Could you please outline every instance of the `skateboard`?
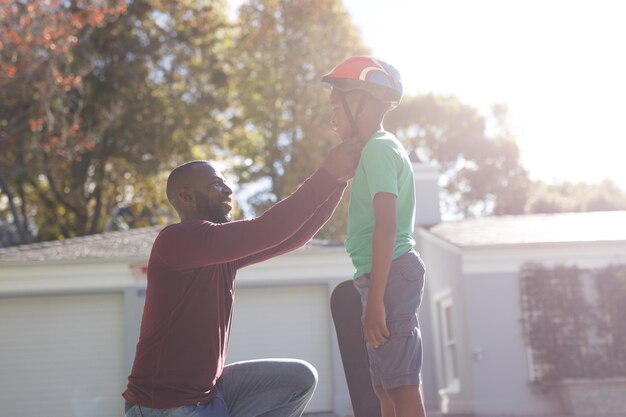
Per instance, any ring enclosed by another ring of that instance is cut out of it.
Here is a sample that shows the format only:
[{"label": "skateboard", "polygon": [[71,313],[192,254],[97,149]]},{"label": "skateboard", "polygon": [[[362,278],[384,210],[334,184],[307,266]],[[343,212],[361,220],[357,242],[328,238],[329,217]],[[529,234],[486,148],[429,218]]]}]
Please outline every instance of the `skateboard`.
[{"label": "skateboard", "polygon": [[362,308],[359,294],[354,286],[353,280],[343,282],[336,287],[332,293],[330,302],[332,316],[336,331],[339,348],[350,397],[353,410],[355,417],[381,417],[380,405],[371,385],[368,356],[362,331],[361,316]]}]

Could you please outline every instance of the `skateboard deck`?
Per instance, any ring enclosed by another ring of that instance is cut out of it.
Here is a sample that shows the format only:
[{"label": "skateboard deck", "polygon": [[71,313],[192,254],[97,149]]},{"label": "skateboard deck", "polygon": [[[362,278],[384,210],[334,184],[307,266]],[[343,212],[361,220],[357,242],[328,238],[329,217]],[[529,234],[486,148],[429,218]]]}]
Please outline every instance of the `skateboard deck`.
[{"label": "skateboard deck", "polygon": [[334,290],[331,296],[331,311],[336,331],[339,348],[354,414],[354,417],[381,417],[379,401],[373,390],[370,377],[368,356],[362,331],[361,316],[362,308],[359,294],[354,286],[353,280],[341,282]]}]

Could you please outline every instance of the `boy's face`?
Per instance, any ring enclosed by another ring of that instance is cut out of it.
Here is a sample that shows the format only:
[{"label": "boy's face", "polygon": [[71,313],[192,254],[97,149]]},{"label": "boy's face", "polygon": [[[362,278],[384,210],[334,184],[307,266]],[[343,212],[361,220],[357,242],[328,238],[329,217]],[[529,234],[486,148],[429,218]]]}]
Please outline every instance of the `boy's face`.
[{"label": "boy's face", "polygon": [[340,94],[343,94],[337,90],[333,89],[330,96],[330,100],[332,112],[331,125],[333,129],[344,142],[352,136],[352,129],[347,115],[346,115],[344,107],[340,98]]}]

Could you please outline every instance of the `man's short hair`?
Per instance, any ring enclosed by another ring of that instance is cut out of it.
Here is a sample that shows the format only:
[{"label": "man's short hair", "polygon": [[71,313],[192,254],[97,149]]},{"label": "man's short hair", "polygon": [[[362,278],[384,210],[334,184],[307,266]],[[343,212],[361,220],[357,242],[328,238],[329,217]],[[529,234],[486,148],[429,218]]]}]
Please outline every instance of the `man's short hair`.
[{"label": "man's short hair", "polygon": [[177,191],[183,182],[184,183],[185,178],[191,167],[203,164],[211,166],[209,162],[205,160],[193,160],[195,161],[190,161],[178,166],[169,174],[166,185],[166,194],[168,199],[173,206]]}]

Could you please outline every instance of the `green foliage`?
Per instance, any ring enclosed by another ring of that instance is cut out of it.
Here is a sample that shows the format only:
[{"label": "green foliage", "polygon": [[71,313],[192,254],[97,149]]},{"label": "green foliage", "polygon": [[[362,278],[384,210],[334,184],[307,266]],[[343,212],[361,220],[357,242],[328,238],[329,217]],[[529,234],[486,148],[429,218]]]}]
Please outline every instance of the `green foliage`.
[{"label": "green foliage", "polygon": [[[29,193],[26,189],[28,181],[24,172],[30,168],[29,156],[42,149],[48,151],[50,143],[38,143],[30,137],[49,133],[55,146],[69,134],[75,135],[82,104],[77,95],[82,89],[82,76],[89,71],[90,63],[75,62],[72,49],[90,36],[96,29],[117,18],[126,11],[126,3],[120,0],[97,0],[86,2],[79,0],[69,3],[56,0],[44,2],[16,2],[0,0],[0,19],[2,26],[0,33],[0,191],[1,195],[0,206],[0,233],[3,245],[31,241],[36,213],[35,207],[28,208]],[[79,140],[75,145],[82,145]]]},{"label": "green foliage", "polygon": [[596,272],[597,287],[599,298],[599,302],[606,325],[605,330],[610,335],[611,341],[608,351],[608,356],[612,361],[611,365],[619,370],[621,376],[626,375],[626,321],[624,318],[624,314],[626,303],[626,266],[622,265],[613,265]]},{"label": "green foliage", "polygon": [[558,266],[551,268],[532,263],[523,266],[520,275],[520,284],[523,330],[532,354],[536,384],[545,385],[569,378],[626,377],[626,329],[623,318],[623,307],[626,300],[626,265],[610,266],[596,270],[588,270],[575,267]]},{"label": "green foliage", "polygon": [[[340,0],[250,0],[241,7],[239,21],[234,25],[226,20],[226,0],[163,0],[19,1],[0,0],[0,142],[0,246],[88,234],[112,228],[138,227],[172,220],[173,214],[165,198],[163,184],[170,169],[184,160],[204,158],[224,163],[242,185],[266,183],[248,202],[258,213],[293,190],[320,165],[327,150],[338,141],[330,126],[328,95],[319,82],[320,76],[349,55],[369,53]],[[507,126],[506,106],[495,106],[487,119],[456,97],[406,96],[401,106],[389,114],[384,124],[425,162],[438,162],[444,169],[446,211],[460,216],[538,212],[626,209],[626,195],[610,182],[592,186],[577,184],[548,185],[529,182],[519,159],[519,150]],[[344,198],[333,219],[317,237],[341,239],[345,236],[348,198]]]},{"label": "green foliage", "polygon": [[[232,168],[242,183],[253,182],[263,178],[269,181],[269,189],[260,190],[249,202],[258,211],[289,194],[320,165],[327,150],[338,141],[330,127],[330,108],[327,94],[320,83],[319,78],[347,56],[366,52],[340,0],[252,0],[241,7],[234,53],[237,67],[233,77],[237,87],[241,135],[232,137],[229,149],[242,157],[242,163]],[[345,209],[339,209],[339,213],[320,236],[341,236],[346,230],[337,224],[345,217]]]},{"label": "green foliage", "polygon": [[414,149],[422,162],[435,163],[441,166],[445,181],[444,187],[445,191],[444,201],[447,212],[464,216],[496,214],[519,214],[523,212],[527,190],[528,178],[520,160],[519,149],[507,127],[505,105],[494,106],[493,111],[494,134],[487,135],[486,119],[474,108],[460,102],[458,98],[429,95],[405,97],[397,109],[388,114],[385,121],[385,127],[396,134],[408,149]]},{"label": "green foliage", "polygon": [[525,212],[530,213],[584,212],[591,211],[626,210],[626,192],[608,179],[596,185],[584,183],[573,183],[567,182],[559,184],[548,184],[541,182],[533,182],[530,187]]},{"label": "green foliage", "polygon": [[[63,53],[45,56],[41,64],[0,86],[0,122],[3,126],[0,161],[11,168],[2,191],[12,198],[25,217],[34,219],[38,241],[100,232],[116,207],[131,205],[138,218],[134,224],[143,225],[165,220],[163,181],[158,175],[191,156],[193,147],[199,143],[207,150],[222,144],[217,139],[226,126],[224,114],[228,99],[227,56],[231,30],[227,21],[224,2],[166,1],[131,1],[124,12],[94,26],[83,26],[76,35],[77,41]],[[76,7],[88,7],[81,3],[73,2],[57,6],[59,15],[75,13]],[[45,14],[37,19],[48,19]]]}]

